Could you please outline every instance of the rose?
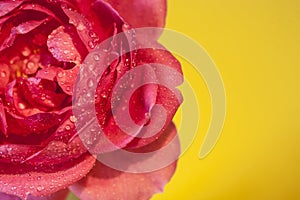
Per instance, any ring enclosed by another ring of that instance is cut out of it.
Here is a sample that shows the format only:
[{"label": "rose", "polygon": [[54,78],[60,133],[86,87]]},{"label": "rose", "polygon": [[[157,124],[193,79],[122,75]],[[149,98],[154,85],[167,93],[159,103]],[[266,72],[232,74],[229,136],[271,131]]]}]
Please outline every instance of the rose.
[{"label": "rose", "polygon": [[[153,172],[136,174],[119,171],[106,166],[97,161],[90,153],[100,153],[114,151],[119,148],[134,152],[147,152],[156,150],[168,144],[177,134],[171,120],[180,103],[171,89],[155,84],[146,84],[136,90],[130,98],[128,107],[133,121],[143,128],[134,135],[129,134],[116,124],[111,103],[113,88],[125,73],[143,64],[156,63],[167,65],[180,73],[180,65],[174,57],[155,42],[161,31],[155,31],[147,40],[154,48],[142,49],[136,48],[128,53],[122,54],[123,50],[134,44],[138,46],[146,41],[139,35],[134,38],[113,39],[115,34],[134,28],[149,26],[164,27],[166,2],[162,0],[148,1],[139,0],[131,1],[71,1],[57,0],[28,1],[22,0],[8,1],[0,1],[0,77],[0,185],[1,199],[44,199],[65,199],[69,189],[82,199],[148,199],[155,193],[162,190],[174,173],[176,162]],[[97,112],[97,120],[103,130],[103,134],[88,134],[84,136],[96,136],[96,140],[90,143],[82,142],[75,125],[79,119],[74,114],[77,108],[72,104],[73,90],[78,71],[86,57],[91,54],[96,46],[112,36],[111,46],[107,56],[119,53],[115,60],[104,67],[105,71],[97,86],[95,101],[95,108]],[[166,119],[161,130],[151,137],[140,138],[147,126],[155,116],[150,116],[154,104],[161,104],[166,110]],[[169,75],[163,73],[155,74],[160,80]],[[109,139],[113,146],[103,143],[103,138]],[[178,154],[176,145],[174,154]]]}]

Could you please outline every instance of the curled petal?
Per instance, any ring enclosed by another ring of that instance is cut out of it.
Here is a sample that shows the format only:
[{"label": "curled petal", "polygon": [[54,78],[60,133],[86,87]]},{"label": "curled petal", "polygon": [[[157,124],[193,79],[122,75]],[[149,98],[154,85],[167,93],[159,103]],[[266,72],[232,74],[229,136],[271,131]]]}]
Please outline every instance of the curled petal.
[{"label": "curled petal", "polygon": [[3,104],[2,99],[0,99],[0,130],[6,137],[8,136],[7,133],[7,124],[6,117]]},{"label": "curled petal", "polygon": [[[85,200],[92,200],[96,199],[109,200],[119,199],[117,200],[138,199],[143,200],[148,199],[154,194],[163,191],[165,184],[169,182],[175,170],[176,166],[176,160],[175,162],[159,170],[147,173],[137,174],[123,172],[110,168],[99,162],[98,162],[93,170],[83,179],[68,188],[77,195],[80,199]],[[170,125],[170,127],[166,133],[167,137],[164,137],[152,144],[143,149],[140,149],[141,152],[147,151],[151,151],[160,148],[168,143],[176,135],[176,131],[174,125]],[[178,145],[177,148],[173,153],[176,154],[178,153]],[[166,156],[165,154],[160,156]]]},{"label": "curled petal", "polygon": [[0,2],[0,8],[1,6],[0,13],[0,17],[1,17],[7,14],[16,8],[20,5],[21,5],[24,0],[17,0],[13,1],[9,0],[3,0],[1,1]]},{"label": "curled petal", "polygon": [[71,27],[66,27],[60,26],[51,33],[48,37],[47,45],[49,50],[56,59],[60,61],[69,62],[74,62],[79,63],[81,62],[81,58],[80,54],[76,48],[80,43],[81,42],[78,38],[74,39],[75,40],[77,40],[77,44],[73,42],[73,38],[77,37],[71,33],[66,29],[70,28]]},{"label": "curled petal", "polygon": [[151,0],[153,1],[145,0],[125,0],[121,1],[117,0],[104,0],[107,2],[111,4],[114,9],[116,9],[125,20],[128,23],[133,27],[135,28],[144,27],[164,27],[165,23],[166,13],[166,0]]},{"label": "curled petal", "polygon": [[99,37],[100,41],[102,41],[110,37],[114,34],[116,30],[121,31],[122,26],[123,22],[118,13],[107,3],[101,0],[76,0],[74,1],[76,5],[76,6],[80,12],[81,13],[91,22],[92,22],[92,27],[95,32]]},{"label": "curled petal", "polygon": [[79,180],[89,172],[94,165],[95,161],[95,158],[89,155],[85,155],[85,156],[70,167],[62,170],[57,169],[55,172],[49,173],[41,171],[40,172],[30,171],[26,173],[19,173],[21,166],[12,166],[17,169],[13,174],[3,173],[4,165],[3,167],[1,163],[0,178],[0,184],[1,182],[0,192],[8,194],[17,196],[24,199],[29,195],[36,196],[45,196],[50,195],[60,190],[65,188],[71,184]]}]

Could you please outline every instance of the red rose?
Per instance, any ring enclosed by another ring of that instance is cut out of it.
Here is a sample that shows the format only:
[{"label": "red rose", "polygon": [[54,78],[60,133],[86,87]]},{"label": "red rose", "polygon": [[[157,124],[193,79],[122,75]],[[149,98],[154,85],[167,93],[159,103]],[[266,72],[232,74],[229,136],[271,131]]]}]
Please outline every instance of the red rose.
[{"label": "red rose", "polygon": [[[181,101],[176,94],[166,86],[173,76],[162,66],[167,66],[181,74],[180,64],[172,55],[156,42],[161,32],[156,28],[151,36],[136,35],[134,38],[127,34],[123,37],[118,37],[119,33],[141,27],[163,27],[165,20],[166,2],[162,0],[147,1],[143,0],[124,1],[110,0],[76,0],[5,0],[0,2],[0,150],[0,199],[65,199],[70,189],[81,199],[148,199],[155,193],[163,190],[164,186],[171,178],[176,168],[176,162],[152,172],[135,174],[111,168],[96,160],[93,154],[117,152],[121,150],[138,153],[151,152],[166,146],[175,138],[175,143],[169,153],[178,156],[178,144],[175,127],[171,121]],[[93,66],[104,70],[96,86],[95,95],[93,99],[97,122],[103,132],[93,132],[91,128],[87,130],[83,129],[88,121],[81,120],[88,118],[89,113],[79,109],[74,103],[80,100],[76,88],[78,81],[86,80],[80,76],[79,70],[84,71],[92,57],[98,62]],[[166,83],[165,85],[150,83],[137,88],[131,95],[125,89],[122,98],[128,98],[129,117],[140,128],[132,134],[120,127],[116,115],[122,118],[122,102],[115,106],[113,90],[126,74],[142,65],[147,65],[138,81],[142,82],[154,75],[158,81]],[[160,118],[154,108],[159,103],[166,111],[163,123],[158,122]],[[98,45],[107,44],[107,40],[111,45],[105,55],[96,54]],[[155,128],[159,123],[162,128],[150,137],[144,137],[150,127]],[[114,55],[118,55],[106,65],[101,62]],[[113,146],[104,142],[107,138]],[[182,80],[176,80],[175,87]],[[143,49],[145,41],[149,45]],[[168,155],[159,155],[162,159]],[[140,162],[130,160],[132,164]]]}]

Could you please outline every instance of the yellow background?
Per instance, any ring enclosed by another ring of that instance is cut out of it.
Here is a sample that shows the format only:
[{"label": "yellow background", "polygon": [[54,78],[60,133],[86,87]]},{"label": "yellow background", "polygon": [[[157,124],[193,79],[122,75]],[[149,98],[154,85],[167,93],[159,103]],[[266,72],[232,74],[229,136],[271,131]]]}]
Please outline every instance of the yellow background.
[{"label": "yellow background", "polygon": [[221,138],[209,156],[202,160],[198,159],[199,150],[208,127],[210,112],[210,105],[208,93],[203,82],[194,77],[183,61],[183,67],[186,77],[192,84],[200,99],[201,119],[199,130],[195,141],[185,154],[180,158],[176,174],[166,187],[165,192],[154,196],[153,200],[171,200],[175,199],[196,200],[293,200],[300,199],[300,89],[300,2],[296,0],[217,0],[169,0],[167,27],[184,33],[192,37],[206,49],[218,67],[223,79],[227,96],[227,116]]}]

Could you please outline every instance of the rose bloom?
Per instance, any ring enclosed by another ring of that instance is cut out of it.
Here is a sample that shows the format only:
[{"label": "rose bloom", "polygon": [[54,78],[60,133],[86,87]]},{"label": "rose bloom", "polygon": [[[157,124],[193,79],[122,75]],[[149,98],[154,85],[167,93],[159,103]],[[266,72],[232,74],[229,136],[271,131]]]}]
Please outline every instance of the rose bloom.
[{"label": "rose bloom", "polygon": [[[162,192],[165,185],[171,178],[176,168],[176,161],[164,167],[151,172],[139,173],[125,172],[110,168],[97,160],[90,152],[79,136],[75,124],[77,119],[74,115],[74,106],[72,106],[73,89],[79,69],[87,56],[101,42],[125,30],[142,27],[164,27],[166,12],[166,2],[162,0],[104,0],[0,0],[0,7],[0,194],[0,199],[66,199],[70,190],[81,199],[113,199],[148,199],[157,192]],[[181,67],[178,61],[166,50],[156,42],[161,33],[155,30],[148,41],[156,48],[140,49],[124,54],[123,49],[132,44],[139,45],[140,41],[136,38],[125,38],[113,41],[114,45],[112,51],[121,55],[107,67],[98,84],[95,97],[95,106],[98,121],[104,133],[92,135],[96,138],[90,144],[95,154],[106,152],[115,151],[100,141],[102,136],[106,137],[118,148],[132,152],[147,152],[156,150],[168,144],[177,134],[172,119],[181,102],[169,88],[156,84],[147,84],[136,90],[130,99],[128,108],[133,121],[144,127],[135,135],[128,134],[115,123],[111,107],[112,89],[124,74],[140,65],[154,63],[166,65],[181,73]],[[149,122],[149,114],[154,103],[162,105],[166,111],[166,118],[162,129],[152,136],[145,138],[139,137]],[[158,73],[155,75],[161,79],[167,79],[169,74]],[[179,154],[178,142],[174,149],[174,154]]]}]

